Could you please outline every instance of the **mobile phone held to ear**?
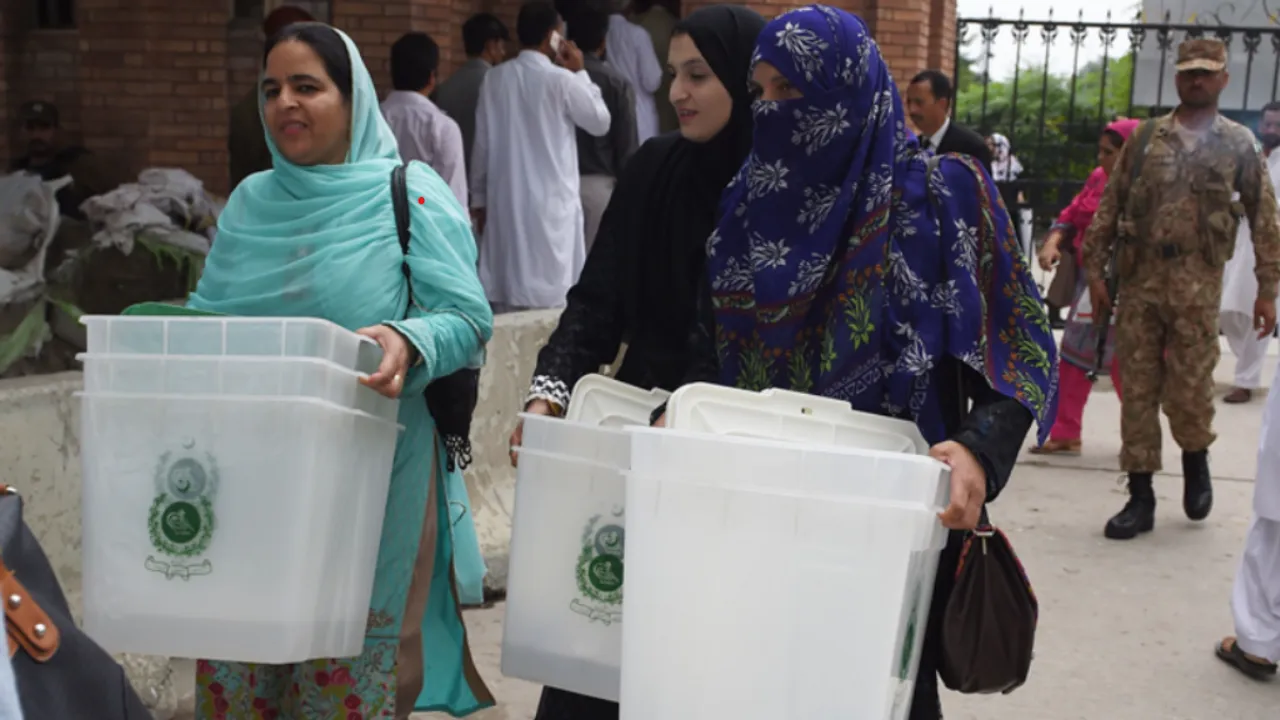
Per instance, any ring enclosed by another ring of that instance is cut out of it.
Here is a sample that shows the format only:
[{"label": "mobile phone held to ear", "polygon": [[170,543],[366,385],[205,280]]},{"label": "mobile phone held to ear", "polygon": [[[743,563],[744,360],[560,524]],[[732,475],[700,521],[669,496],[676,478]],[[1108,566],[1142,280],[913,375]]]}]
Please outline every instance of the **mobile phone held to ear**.
[{"label": "mobile phone held to ear", "polygon": [[550,38],[550,46],[553,52],[558,55],[561,53],[563,45],[563,37],[559,31],[553,31]]}]

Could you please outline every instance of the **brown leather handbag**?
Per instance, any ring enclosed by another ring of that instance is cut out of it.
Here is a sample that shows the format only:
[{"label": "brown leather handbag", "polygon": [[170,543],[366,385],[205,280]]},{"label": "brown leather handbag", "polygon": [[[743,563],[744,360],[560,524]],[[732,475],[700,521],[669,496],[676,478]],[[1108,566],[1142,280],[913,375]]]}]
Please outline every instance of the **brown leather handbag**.
[{"label": "brown leather handbag", "polygon": [[129,683],[120,665],[74,624],[67,601],[46,556],[22,518],[22,500],[13,488],[0,482],[0,601],[4,608],[5,628],[24,717],[33,720],[149,720],[152,716]]},{"label": "brown leather handbag", "polygon": [[956,582],[944,612],[940,677],[949,689],[966,694],[1010,693],[1025,683],[1033,656],[1035,634],[1038,618],[1038,601],[1022,565],[1004,533],[987,523],[984,510],[983,523],[965,537],[956,574]]}]

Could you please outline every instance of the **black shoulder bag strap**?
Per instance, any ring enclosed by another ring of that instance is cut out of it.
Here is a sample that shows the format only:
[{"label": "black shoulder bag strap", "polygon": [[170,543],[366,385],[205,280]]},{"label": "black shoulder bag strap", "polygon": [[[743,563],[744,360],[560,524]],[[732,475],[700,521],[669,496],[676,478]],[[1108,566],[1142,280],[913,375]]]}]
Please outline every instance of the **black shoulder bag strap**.
[{"label": "black shoulder bag strap", "polygon": [[[391,189],[393,205],[398,237],[402,252],[406,259],[402,264],[402,271],[406,279],[411,278],[411,272],[407,262],[411,239],[406,166],[401,164],[392,171],[391,182]],[[409,298],[412,305],[412,283],[408,285]]]},{"label": "black shoulder bag strap", "polygon": [[[429,384],[424,393],[429,412],[434,419],[447,451],[447,470],[464,469],[473,462],[470,438],[471,421],[478,401],[479,370],[465,368],[446,377],[440,378]],[[409,295],[409,307],[413,307],[412,274],[407,261],[411,240],[409,200],[405,164],[393,169],[391,176],[391,191],[398,236],[403,256],[402,271],[406,279]]]}]

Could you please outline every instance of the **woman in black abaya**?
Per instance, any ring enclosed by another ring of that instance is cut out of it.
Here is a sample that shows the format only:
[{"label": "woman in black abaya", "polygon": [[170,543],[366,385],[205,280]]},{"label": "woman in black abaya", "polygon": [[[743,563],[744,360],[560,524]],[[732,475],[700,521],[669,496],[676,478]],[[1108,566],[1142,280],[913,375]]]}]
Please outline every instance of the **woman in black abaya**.
[{"label": "woman in black abaya", "polygon": [[[765,19],[740,5],[717,5],[698,10],[677,24],[667,60],[672,79],[670,99],[680,119],[681,131],[656,137],[644,144],[623,170],[577,285],[568,294],[567,305],[548,344],[540,352],[525,411],[557,416],[566,410],[572,388],[580,378],[613,361],[625,341],[628,350],[616,378],[641,388],[677,389],[688,369],[689,331],[695,316],[695,299],[704,268],[706,240],[717,223],[720,196],[745,159],[752,142],[751,98],[747,86],[751,55]],[[619,712],[617,704],[546,687],[534,720],[617,720]],[[521,444],[521,427],[512,435],[512,446]]]}]

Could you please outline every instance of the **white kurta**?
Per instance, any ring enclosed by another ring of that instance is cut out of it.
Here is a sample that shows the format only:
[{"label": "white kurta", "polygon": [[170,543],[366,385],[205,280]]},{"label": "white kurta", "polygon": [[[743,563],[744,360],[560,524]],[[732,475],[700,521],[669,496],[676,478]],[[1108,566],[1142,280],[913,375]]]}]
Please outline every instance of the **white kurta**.
[{"label": "white kurta", "polygon": [[[1248,315],[1252,319],[1254,303],[1257,295],[1257,282],[1255,274],[1255,255],[1248,222],[1245,218],[1239,225],[1234,254],[1224,269],[1224,279],[1221,312],[1226,313],[1231,312]],[[1267,158],[1267,164],[1273,187],[1280,187],[1280,152],[1273,152]]]},{"label": "white kurta", "polygon": [[599,89],[584,71],[573,73],[554,64],[538,51],[524,50],[515,58],[488,71],[480,89],[471,170],[471,206],[486,210],[486,222],[480,247],[480,277],[491,304],[524,308],[553,308],[562,306],[586,259],[575,126],[594,136],[603,136],[610,128],[610,115]]},{"label": "white kurta", "polygon": [[642,145],[659,132],[657,108],[654,94],[660,87],[663,77],[662,67],[667,58],[657,58],[652,40],[647,31],[618,13],[610,16],[606,40],[606,59],[632,86],[635,96],[636,119],[638,142]]},{"label": "white kurta", "polygon": [[1280,386],[1280,367],[1277,367],[1277,374],[1268,393],[1263,414],[1258,455],[1254,499],[1254,511],[1258,516],[1271,521],[1280,522]]},{"label": "white kurta", "polygon": [[[1223,289],[1220,318],[1220,327],[1237,359],[1234,386],[1247,389],[1258,389],[1261,385],[1262,367],[1268,344],[1273,340],[1270,336],[1259,339],[1252,325],[1254,303],[1257,296],[1257,282],[1255,274],[1255,256],[1248,220],[1244,219],[1240,223],[1233,255],[1224,268]],[[1272,152],[1266,160],[1273,188],[1280,187],[1280,152]]]},{"label": "white kurta", "polygon": [[1238,644],[1246,653],[1280,663],[1280,372],[1271,385],[1264,411],[1258,456],[1253,508],[1255,516],[1248,533],[1245,549],[1237,574],[1231,600]]}]

